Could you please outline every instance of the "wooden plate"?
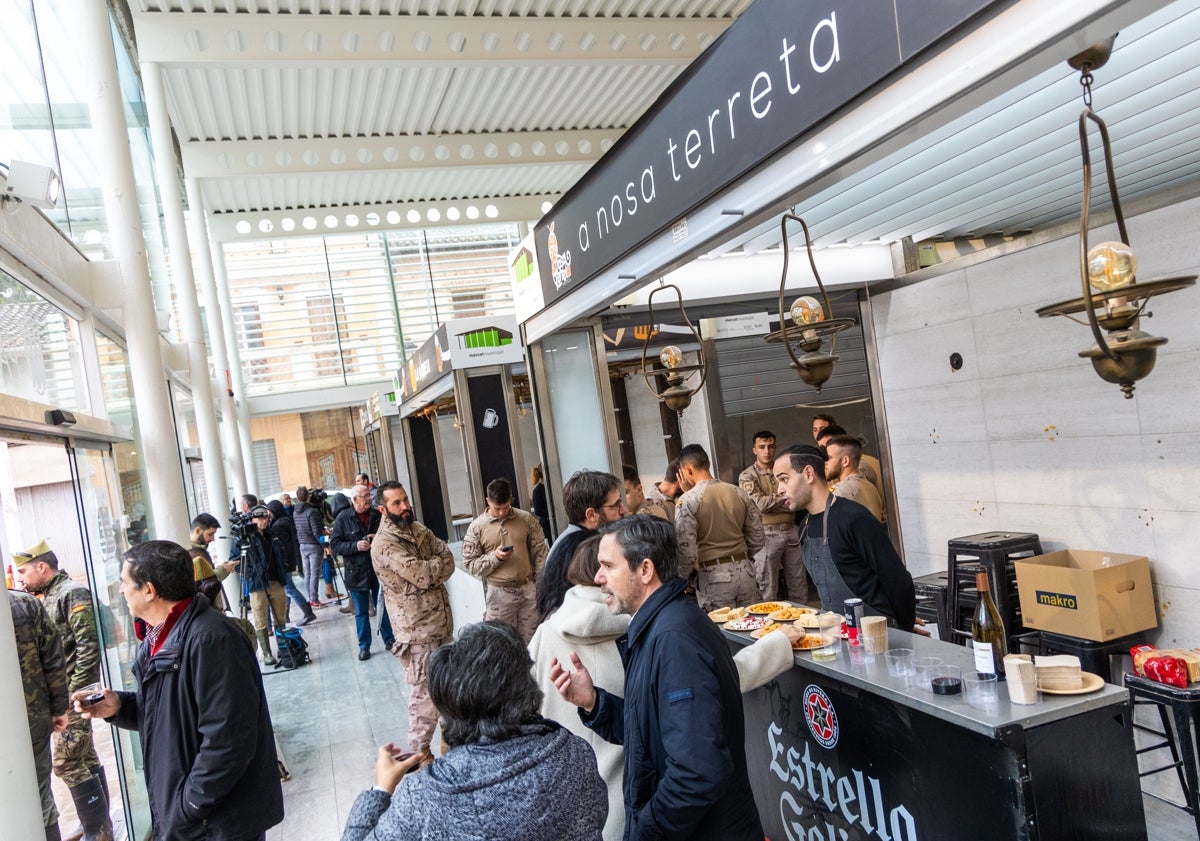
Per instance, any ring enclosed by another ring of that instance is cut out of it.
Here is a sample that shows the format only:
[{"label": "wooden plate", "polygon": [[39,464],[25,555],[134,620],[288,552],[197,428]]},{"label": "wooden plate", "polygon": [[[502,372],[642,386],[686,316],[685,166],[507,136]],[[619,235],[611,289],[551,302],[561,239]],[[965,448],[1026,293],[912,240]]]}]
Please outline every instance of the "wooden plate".
[{"label": "wooden plate", "polygon": [[[793,623],[798,627],[809,629],[817,628],[819,627],[816,613],[810,613],[800,617]],[[844,622],[844,616],[839,615],[839,622]]]},{"label": "wooden plate", "polygon": [[1102,689],[1105,683],[1100,676],[1089,672],[1082,672],[1083,685],[1077,689],[1047,689],[1039,686],[1039,691],[1052,695],[1074,695],[1087,694]]}]

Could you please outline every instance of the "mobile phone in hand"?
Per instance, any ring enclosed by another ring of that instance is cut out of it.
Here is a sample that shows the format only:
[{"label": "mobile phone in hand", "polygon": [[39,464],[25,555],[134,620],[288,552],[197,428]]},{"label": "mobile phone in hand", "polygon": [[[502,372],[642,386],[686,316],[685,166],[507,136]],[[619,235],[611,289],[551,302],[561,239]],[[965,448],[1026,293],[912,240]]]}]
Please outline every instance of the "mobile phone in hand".
[{"label": "mobile phone in hand", "polygon": [[416,752],[406,751],[393,751],[393,757],[397,762],[402,762],[416,755]]}]

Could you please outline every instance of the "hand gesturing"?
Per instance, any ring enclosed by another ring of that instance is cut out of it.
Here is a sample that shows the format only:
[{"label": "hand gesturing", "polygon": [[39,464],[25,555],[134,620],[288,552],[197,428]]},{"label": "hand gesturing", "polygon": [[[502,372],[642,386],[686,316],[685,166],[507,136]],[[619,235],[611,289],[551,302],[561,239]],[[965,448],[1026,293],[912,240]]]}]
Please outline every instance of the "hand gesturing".
[{"label": "hand gesturing", "polygon": [[556,658],[552,662],[549,676],[564,700],[589,712],[595,707],[597,694],[590,674],[576,653],[572,652],[570,656],[574,672],[568,671]]}]

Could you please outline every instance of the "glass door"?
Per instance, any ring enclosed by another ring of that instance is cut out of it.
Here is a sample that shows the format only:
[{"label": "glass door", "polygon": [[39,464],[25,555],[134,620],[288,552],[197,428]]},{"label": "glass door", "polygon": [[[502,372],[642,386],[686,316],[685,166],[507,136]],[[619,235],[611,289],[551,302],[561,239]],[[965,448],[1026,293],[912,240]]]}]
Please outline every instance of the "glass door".
[{"label": "glass door", "polygon": [[[122,499],[117,465],[110,445],[73,442],[67,449],[73,471],[81,529],[89,557],[88,582],[94,597],[104,650],[103,679],[113,690],[136,691],[132,668],[138,645],[131,616],[119,591],[122,558],[129,545],[129,531],[124,526],[121,509]],[[148,837],[150,820],[140,743],[135,732],[111,727],[113,744],[123,792],[130,839]]]}]

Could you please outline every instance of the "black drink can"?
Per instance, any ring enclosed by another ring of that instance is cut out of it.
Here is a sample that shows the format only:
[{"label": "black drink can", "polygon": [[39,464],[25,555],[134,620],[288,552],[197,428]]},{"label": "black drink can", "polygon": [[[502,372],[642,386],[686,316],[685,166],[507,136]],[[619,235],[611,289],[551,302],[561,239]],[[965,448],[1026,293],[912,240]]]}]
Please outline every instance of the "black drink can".
[{"label": "black drink can", "polygon": [[844,601],[845,624],[850,645],[860,645],[860,637],[861,621],[865,613],[865,608],[863,600],[859,598],[851,598]]}]

